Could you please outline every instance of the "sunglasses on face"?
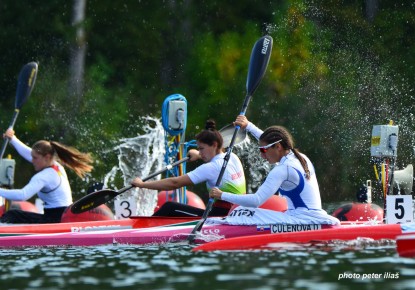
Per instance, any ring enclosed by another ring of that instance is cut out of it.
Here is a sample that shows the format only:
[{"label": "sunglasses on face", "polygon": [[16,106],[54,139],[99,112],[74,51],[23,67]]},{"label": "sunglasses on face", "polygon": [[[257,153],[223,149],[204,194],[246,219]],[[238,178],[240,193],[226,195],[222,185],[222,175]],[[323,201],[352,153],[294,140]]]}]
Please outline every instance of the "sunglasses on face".
[{"label": "sunglasses on face", "polygon": [[270,144],[264,146],[260,146],[259,149],[261,153],[266,153],[268,149],[275,145],[276,144],[282,141],[282,139],[279,140]]}]

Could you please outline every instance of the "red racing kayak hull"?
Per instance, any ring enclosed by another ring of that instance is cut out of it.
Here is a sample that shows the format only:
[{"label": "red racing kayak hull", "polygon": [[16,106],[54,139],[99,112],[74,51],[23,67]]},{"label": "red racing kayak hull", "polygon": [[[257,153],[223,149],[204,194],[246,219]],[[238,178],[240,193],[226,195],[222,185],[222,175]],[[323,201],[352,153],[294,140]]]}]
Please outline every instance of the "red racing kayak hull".
[{"label": "red racing kayak hull", "polygon": [[256,236],[240,237],[215,241],[200,245],[192,250],[195,251],[210,251],[223,250],[227,251],[244,250],[259,250],[272,249],[282,245],[280,243],[305,243],[336,240],[353,240],[359,238],[370,238],[375,240],[386,239],[395,239],[404,232],[403,231],[400,224],[379,224],[377,225],[359,225],[343,226],[335,228],[303,232],[295,232],[276,234],[267,234],[260,237]]},{"label": "red racing kayak hull", "polygon": [[399,256],[404,257],[415,257],[415,234],[405,234],[397,237],[396,241],[397,249]]}]

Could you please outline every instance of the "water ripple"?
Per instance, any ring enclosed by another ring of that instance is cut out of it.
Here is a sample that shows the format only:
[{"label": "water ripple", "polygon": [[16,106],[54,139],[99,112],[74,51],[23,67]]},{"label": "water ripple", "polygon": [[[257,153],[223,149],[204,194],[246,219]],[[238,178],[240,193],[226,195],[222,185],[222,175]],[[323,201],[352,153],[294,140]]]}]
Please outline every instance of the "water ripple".
[{"label": "water ripple", "polygon": [[[415,260],[398,257],[394,245],[377,245],[365,243],[352,245],[307,245],[302,247],[262,251],[220,252],[190,252],[193,246],[177,244],[169,244],[144,246],[114,245],[94,247],[58,247],[6,249],[0,252],[2,289],[141,289],[195,289],[199,290],[224,289],[248,290],[253,289],[315,289],[322,290],[359,288],[374,289],[380,285],[385,289],[411,289],[409,285],[415,284]],[[342,273],[368,274],[366,273],[399,273],[399,279],[366,280],[358,279],[338,279]]]}]

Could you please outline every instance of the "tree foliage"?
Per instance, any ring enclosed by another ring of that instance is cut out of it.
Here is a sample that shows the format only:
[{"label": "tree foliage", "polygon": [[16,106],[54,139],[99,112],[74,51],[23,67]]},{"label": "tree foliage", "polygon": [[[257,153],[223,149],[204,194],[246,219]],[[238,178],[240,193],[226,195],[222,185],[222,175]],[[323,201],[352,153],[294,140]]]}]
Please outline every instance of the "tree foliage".
[{"label": "tree foliage", "polygon": [[[75,42],[75,31],[71,24],[72,2],[28,0],[16,1],[7,0],[0,3],[1,51],[0,107],[3,113],[0,120],[1,128],[6,128],[12,113],[17,75],[21,66],[32,60],[39,61],[39,72],[35,90],[23,109],[16,126],[17,135],[29,145],[39,139],[53,139],[95,154],[97,159],[93,179],[100,180],[117,158],[103,153],[122,137],[135,136],[138,116],[161,116],[161,103],[169,94],[180,93],[187,98],[189,106],[187,137],[197,133],[208,118],[214,118],[220,126],[231,123],[239,111],[245,95],[247,70],[252,46],[262,34],[269,33],[274,39],[274,47],[267,74],[254,96],[247,112],[247,117],[262,128],[275,124],[284,125],[292,132],[299,149],[308,155],[316,167],[323,197],[330,200],[353,199],[358,187],[367,179],[374,179],[370,158],[371,126],[394,120],[400,127],[399,167],[409,164],[413,157],[413,95],[415,4],[407,2],[381,1],[373,22],[365,16],[365,1],[301,1],[297,0],[271,1],[234,0],[229,1],[132,1],[88,0],[85,23],[87,54],[85,72],[85,89],[80,105],[76,105],[68,91],[70,48]],[[33,172],[25,168],[16,179],[17,185],[23,185]],[[72,176],[76,193],[86,184]],[[18,161],[18,167],[29,168]]]}]

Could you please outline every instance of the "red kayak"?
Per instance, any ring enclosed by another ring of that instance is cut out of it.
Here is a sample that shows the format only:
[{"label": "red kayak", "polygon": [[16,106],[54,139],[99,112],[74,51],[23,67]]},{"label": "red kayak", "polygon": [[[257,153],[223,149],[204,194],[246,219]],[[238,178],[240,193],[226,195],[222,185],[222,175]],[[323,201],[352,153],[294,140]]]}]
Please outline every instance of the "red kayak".
[{"label": "red kayak", "polygon": [[405,234],[397,237],[396,241],[397,249],[399,256],[404,257],[415,257],[415,234]]},{"label": "red kayak", "polygon": [[0,228],[0,236],[18,235],[39,234],[61,233],[66,232],[75,232],[118,229],[132,229],[154,227],[180,223],[192,221],[201,219],[198,217],[175,217],[141,216],[133,216],[128,219],[118,220],[91,221],[81,222],[60,223],[50,224],[33,224],[15,225],[3,224]]},{"label": "red kayak", "polygon": [[410,230],[414,231],[414,224],[411,229],[409,229],[403,225],[395,224],[378,224],[374,225],[356,225],[344,226],[305,232],[293,232],[277,234],[268,234],[260,236],[236,237],[238,238],[225,239],[200,245],[192,250],[195,251],[235,250],[257,250],[274,249],[282,246],[282,243],[305,243],[338,240],[353,240],[359,238],[370,238],[375,240],[386,239],[395,239],[405,231]]}]

